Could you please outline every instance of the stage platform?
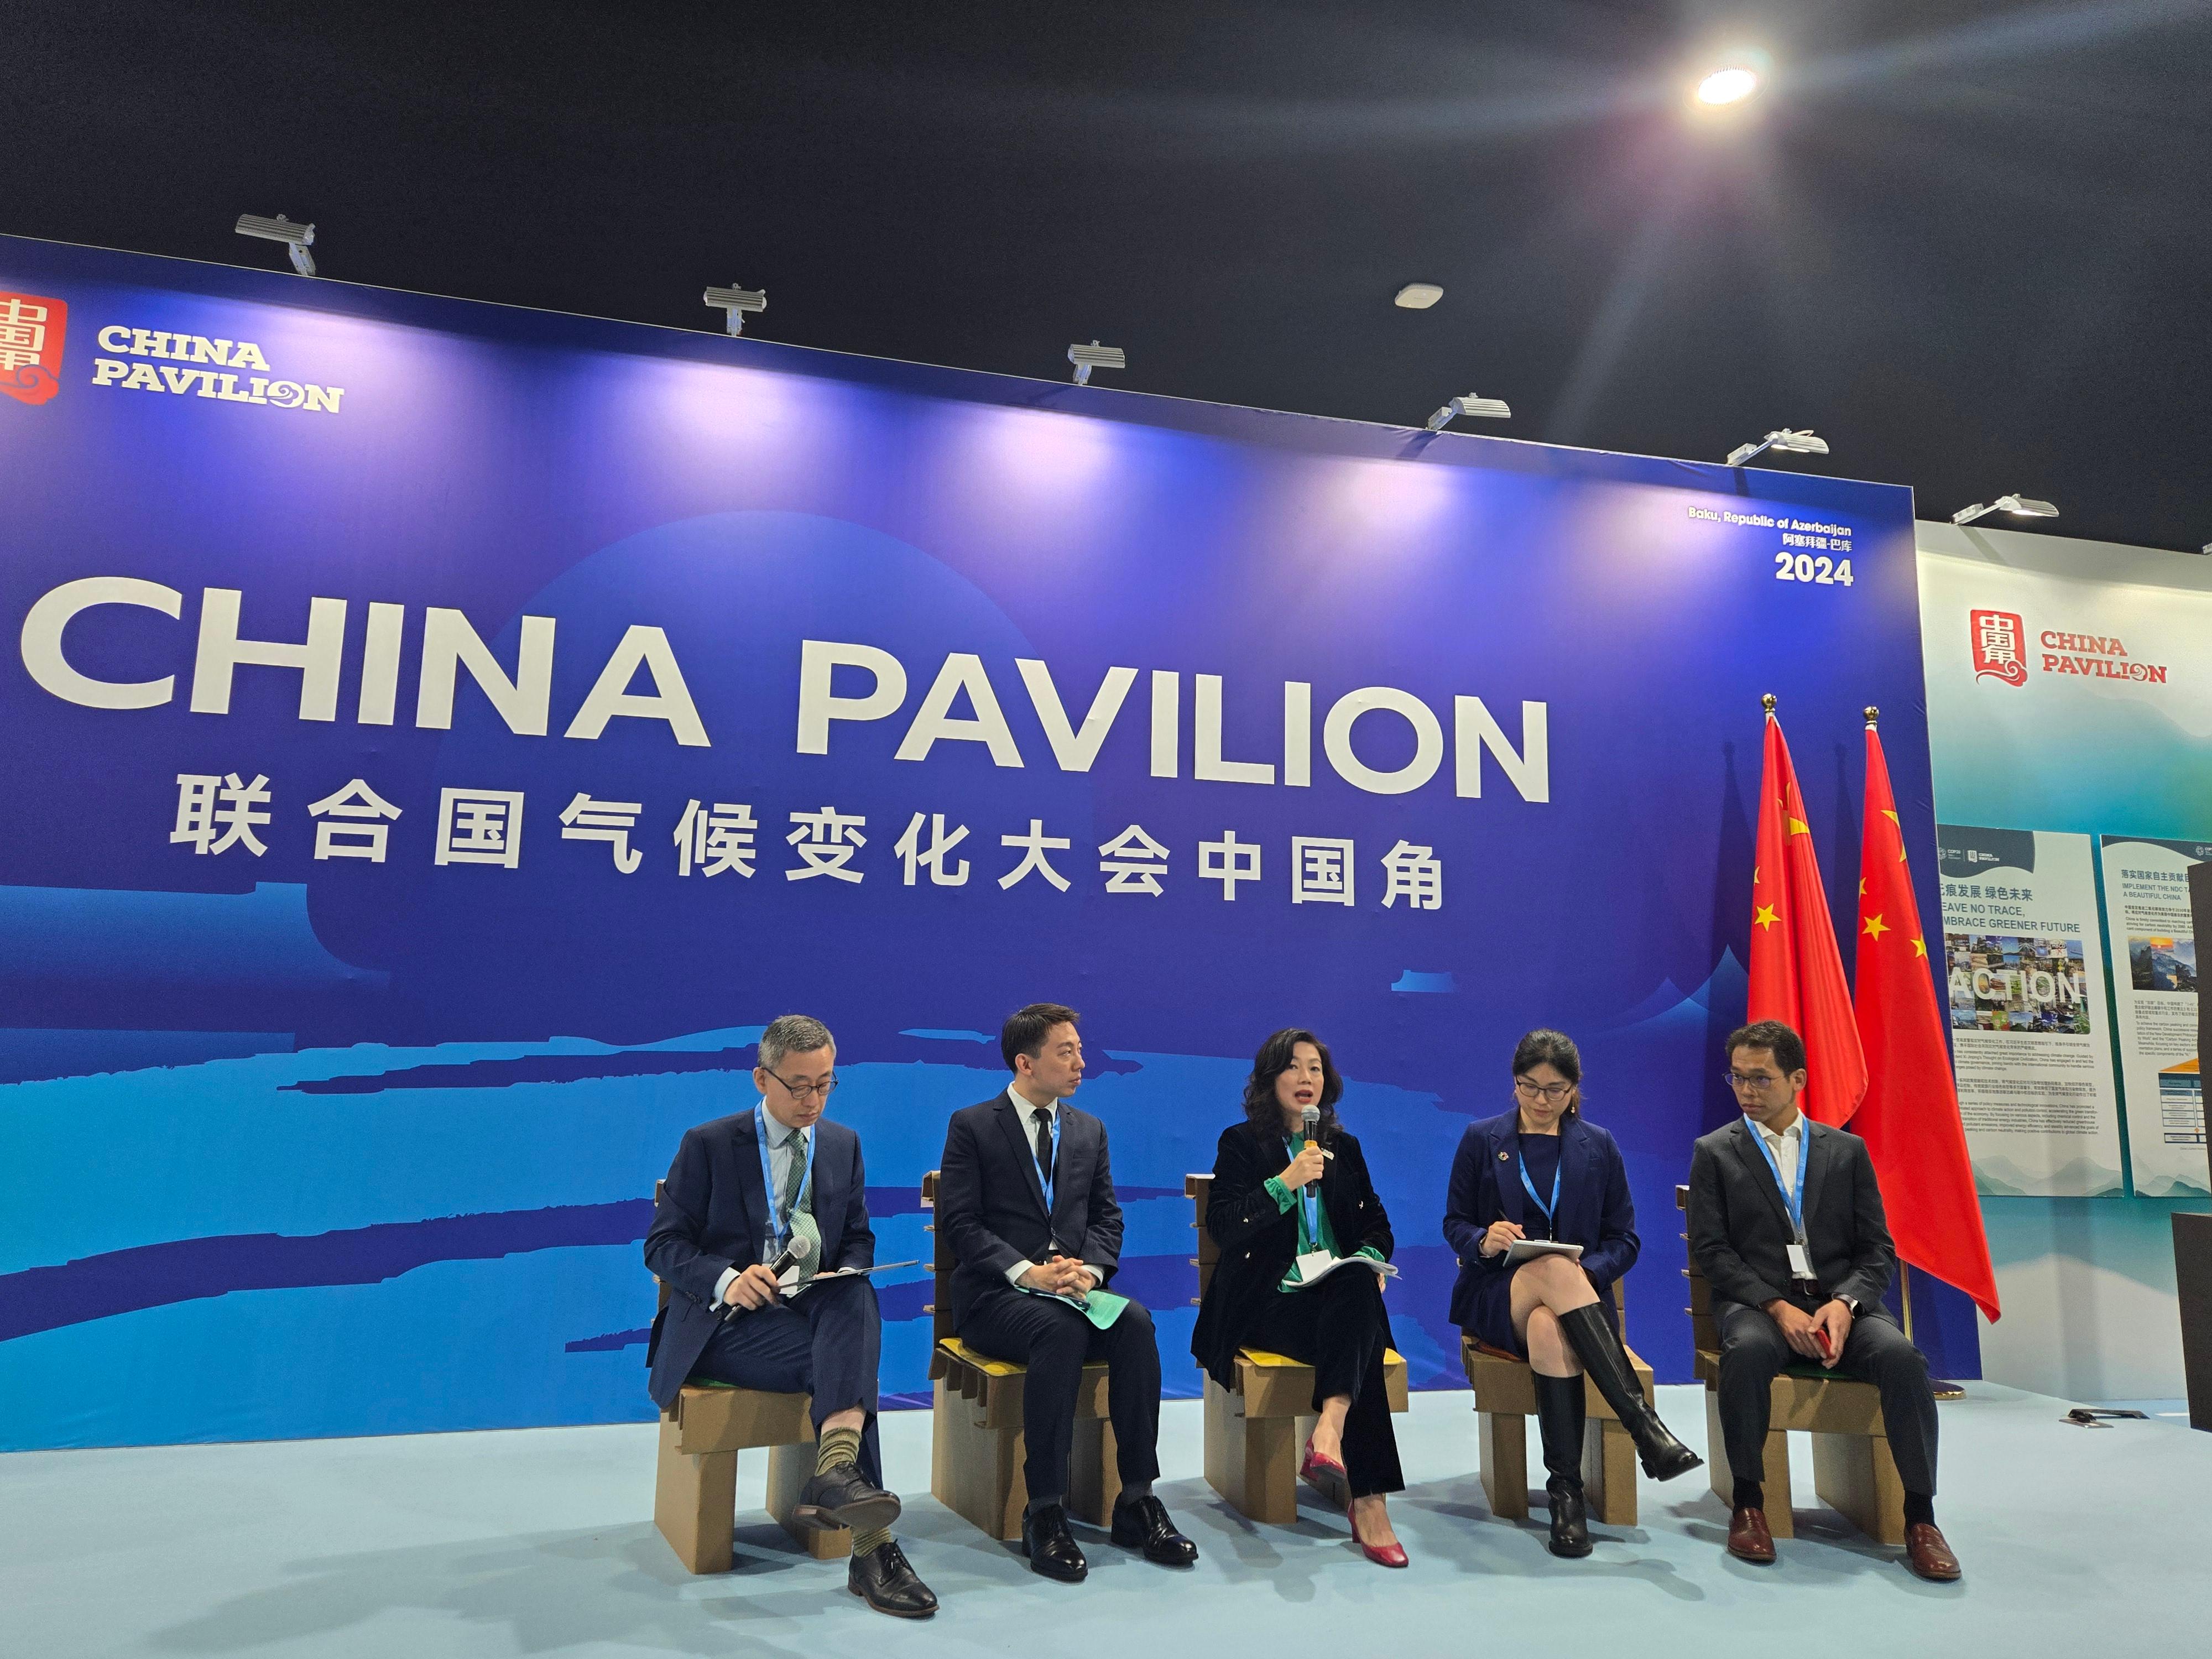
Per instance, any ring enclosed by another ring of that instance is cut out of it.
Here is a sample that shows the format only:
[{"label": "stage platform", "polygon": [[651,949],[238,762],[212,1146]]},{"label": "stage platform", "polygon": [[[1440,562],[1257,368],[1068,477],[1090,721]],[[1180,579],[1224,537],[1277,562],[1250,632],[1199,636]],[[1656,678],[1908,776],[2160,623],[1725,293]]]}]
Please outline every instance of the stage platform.
[{"label": "stage platform", "polygon": [[[1202,1553],[1193,1571],[1158,1569],[1079,1528],[1093,1570],[1085,1586],[1049,1583],[928,1498],[928,1415],[901,1412],[884,1422],[888,1478],[909,1498],[900,1534],[945,1609],[927,1625],[875,1615],[845,1591],[845,1568],[803,1557],[758,1510],[740,1516],[736,1571],[695,1579],[684,1572],[649,1522],[655,1439],[649,1425],[0,1456],[0,1651],[29,1659],[249,1654],[258,1659],[645,1656],[1184,1652],[1370,1656],[1606,1651],[1622,1659],[1711,1658],[1731,1632],[1790,1651],[2025,1656],[2122,1650],[2149,1656],[2197,1650],[2212,1479],[2212,1437],[2161,1419],[2090,1431],[2060,1424],[2064,1402],[1978,1382],[1943,1410],[1942,1521],[1967,1571],[1960,1586],[1925,1585],[1831,1514],[1804,1510],[1777,1567],[1753,1569],[1723,1557],[1725,1512],[1698,1475],[1643,1490],[1643,1525],[1607,1528],[1590,1559],[1559,1562],[1545,1553],[1542,1510],[1518,1525],[1490,1515],[1474,1471],[1475,1426],[1467,1392],[1418,1394],[1400,1431],[1413,1488],[1392,1504],[1413,1565],[1393,1573],[1359,1557],[1340,1516],[1310,1504],[1293,1528],[1244,1523],[1195,1476],[1164,1482],[1161,1493]],[[1163,1463],[1175,1472],[1200,1468],[1200,1407],[1178,1401],[1164,1409]],[[1698,1389],[1662,1389],[1668,1419],[1695,1445],[1704,1434]],[[757,1503],[764,1453],[741,1464],[740,1500]]]}]

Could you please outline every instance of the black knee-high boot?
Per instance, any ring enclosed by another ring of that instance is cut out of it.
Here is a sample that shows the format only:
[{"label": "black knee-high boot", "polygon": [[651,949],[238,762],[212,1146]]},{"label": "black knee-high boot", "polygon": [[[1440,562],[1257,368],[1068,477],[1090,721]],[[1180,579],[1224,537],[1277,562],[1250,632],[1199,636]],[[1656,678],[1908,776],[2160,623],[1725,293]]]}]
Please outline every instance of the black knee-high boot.
[{"label": "black knee-high boot", "polygon": [[1547,1489],[1550,1502],[1550,1552],[1563,1558],[1589,1556],[1592,1548],[1587,1528],[1587,1507],[1581,1468],[1586,1418],[1584,1384],[1581,1376],[1556,1377],[1537,1373],[1534,1375],[1540,1439],[1548,1476]]},{"label": "black knee-high boot", "polygon": [[1595,1384],[1634,1441],[1644,1474],[1656,1480],[1668,1480],[1701,1466],[1704,1461],[1677,1439],[1647,1402],[1620,1340],[1595,1303],[1557,1316],[1563,1330]]}]

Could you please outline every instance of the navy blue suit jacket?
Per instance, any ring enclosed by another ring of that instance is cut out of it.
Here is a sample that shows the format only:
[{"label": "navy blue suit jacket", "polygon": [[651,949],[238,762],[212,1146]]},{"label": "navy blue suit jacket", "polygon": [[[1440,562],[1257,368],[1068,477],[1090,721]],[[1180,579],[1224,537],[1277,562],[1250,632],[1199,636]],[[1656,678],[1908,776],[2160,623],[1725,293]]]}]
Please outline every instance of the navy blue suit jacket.
[{"label": "navy blue suit jacket", "polygon": [[936,1225],[951,1243],[958,1262],[950,1289],[955,1326],[977,1300],[1003,1289],[1012,1294],[1006,1275],[1016,1261],[1042,1261],[1056,1249],[1100,1269],[1103,1284],[1110,1281],[1118,1266],[1123,1230],[1122,1213],[1114,1192],[1105,1127],[1100,1120],[1062,1100],[1057,1108],[1058,1135],[1053,1208],[1048,1216],[1033,1146],[1009,1091],[992,1099],[962,1109],[951,1117],[935,1195]]},{"label": "navy blue suit jacket", "polygon": [[[1479,1287],[1486,1279],[1509,1273],[1504,1252],[1485,1261],[1478,1249],[1487,1226],[1502,1218],[1524,1226],[1530,1205],[1521,1181],[1516,1150],[1520,1115],[1513,1110],[1471,1125],[1464,1133],[1451,1170],[1443,1231],[1462,1263],[1449,1309],[1455,1324],[1468,1325]],[[1583,1245],[1580,1264],[1601,1294],[1633,1266],[1640,1250],[1621,1153],[1610,1133],[1577,1115],[1561,1125],[1559,1207],[1553,1237],[1560,1242]]]},{"label": "navy blue suit jacket", "polygon": [[[687,1130],[658,1197],[654,1218],[643,1246],[646,1266],[672,1290],[667,1304],[655,1317],[647,1351],[650,1396],[664,1409],[670,1406],[716,1329],[715,1285],[726,1269],[762,1263],[761,1244],[771,1228],[772,1212],[763,1182],[755,1113],[751,1109]],[[875,1242],[866,1210],[860,1139],[854,1129],[825,1116],[815,1125],[812,1212],[822,1237],[822,1269],[873,1266]]]}]

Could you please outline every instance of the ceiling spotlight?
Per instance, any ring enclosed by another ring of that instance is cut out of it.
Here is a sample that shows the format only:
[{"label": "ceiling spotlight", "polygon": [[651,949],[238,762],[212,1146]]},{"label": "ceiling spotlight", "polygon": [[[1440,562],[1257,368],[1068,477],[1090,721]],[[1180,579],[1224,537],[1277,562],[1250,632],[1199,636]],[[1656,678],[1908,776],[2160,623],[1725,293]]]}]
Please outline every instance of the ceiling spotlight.
[{"label": "ceiling spotlight", "polygon": [[1760,86],[1760,78],[1755,70],[1744,66],[1730,66],[1708,74],[1698,84],[1694,95],[1699,104],[1710,106],[1719,106],[1741,103],[1753,95]]},{"label": "ceiling spotlight", "polygon": [[1963,526],[1972,522],[1993,512],[2002,512],[2014,516],[2034,518],[2055,518],[2059,516],[2058,509],[2051,502],[2014,495],[2006,495],[1988,504],[1974,504],[1954,514],[1953,523]]},{"label": "ceiling spotlight", "polygon": [[1729,453],[1725,464],[1730,466],[1741,466],[1770,448],[1783,453],[1827,455],[1830,452],[1828,444],[1808,429],[1802,430],[1784,429],[1771,431],[1759,441],[1742,445]]},{"label": "ceiling spotlight", "polygon": [[1126,355],[1122,349],[1104,347],[1095,338],[1088,345],[1071,344],[1067,351],[1068,361],[1075,366],[1073,380],[1076,385],[1087,385],[1093,368],[1100,368],[1118,370],[1126,368]]},{"label": "ceiling spotlight", "polygon": [[1433,414],[1427,422],[1427,430],[1440,433],[1456,416],[1509,419],[1511,412],[1506,403],[1500,399],[1480,397],[1471,393],[1453,398]]},{"label": "ceiling spotlight", "polygon": [[1432,307],[1443,297],[1443,289],[1439,285],[1428,283],[1412,283],[1402,287],[1394,296],[1394,304],[1400,308],[1425,310]]},{"label": "ceiling spotlight", "polygon": [[315,238],[315,227],[312,224],[295,224],[280,214],[272,218],[247,214],[240,216],[234,228],[237,234],[286,244],[292,265],[300,275],[309,276],[317,276],[317,268],[308,248]]},{"label": "ceiling spotlight", "polygon": [[722,310],[726,314],[727,333],[733,337],[741,337],[744,315],[763,312],[767,304],[766,290],[746,290],[738,287],[710,288],[704,290],[703,303],[708,307]]}]

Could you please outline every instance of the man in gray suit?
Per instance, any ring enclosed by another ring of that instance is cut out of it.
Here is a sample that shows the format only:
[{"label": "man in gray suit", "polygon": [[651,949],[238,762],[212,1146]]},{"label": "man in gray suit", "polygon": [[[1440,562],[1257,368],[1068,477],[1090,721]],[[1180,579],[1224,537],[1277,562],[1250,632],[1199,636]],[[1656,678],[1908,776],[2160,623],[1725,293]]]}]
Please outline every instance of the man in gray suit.
[{"label": "man in gray suit", "polygon": [[1011,1015],[1002,1029],[1001,1053],[1013,1077],[1006,1092],[955,1113],[950,1122],[936,1196],[937,1218],[959,1259],[951,1289],[955,1329],[977,1352],[1024,1364],[1024,1413],[1029,1502],[1023,1522],[1023,1546],[1035,1571],[1068,1583],[1083,1579],[1088,1565],[1069,1532],[1064,1510],[1073,1419],[1084,1364],[1104,1360],[1121,1490],[1113,1513],[1111,1538],[1161,1565],[1189,1565],[1197,1553],[1153,1495],[1161,1370],[1151,1315],[1133,1300],[1102,1328],[1078,1304],[1115,1274],[1123,1231],[1102,1121],[1066,1103],[1082,1082],[1083,1059],[1075,1011],[1056,1004],[1036,1004]]},{"label": "man in gray suit", "polygon": [[1960,1578],[1960,1567],[1934,1522],[1937,1421],[1925,1360],[1881,1304],[1896,1262],[1875,1174],[1865,1146],[1856,1135],[1805,1119],[1796,1102],[1807,1080],[1802,1039],[1786,1024],[1769,1019],[1740,1028],[1727,1039],[1728,1076],[1743,1116],[1695,1142],[1687,1202],[1690,1251],[1711,1287],[1722,1348],[1717,1404],[1735,1486],[1727,1550],[1742,1560],[1767,1565],[1776,1559],[1759,1478],[1769,1425],[1771,1381],[1788,1364],[1809,1362],[1879,1388],[1886,1431],[1905,1491],[1907,1565],[1917,1576],[1941,1583]]}]

